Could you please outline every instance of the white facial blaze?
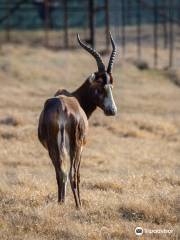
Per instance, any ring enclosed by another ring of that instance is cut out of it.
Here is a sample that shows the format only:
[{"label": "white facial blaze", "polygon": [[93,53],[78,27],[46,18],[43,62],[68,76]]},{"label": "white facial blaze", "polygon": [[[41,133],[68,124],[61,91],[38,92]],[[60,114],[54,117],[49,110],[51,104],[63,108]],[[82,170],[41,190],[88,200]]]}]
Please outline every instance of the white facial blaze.
[{"label": "white facial blaze", "polygon": [[115,112],[117,112],[117,108],[115,103],[114,100],[112,93],[112,85],[110,84],[106,84],[105,87],[106,93],[107,95],[104,100],[104,106],[106,109],[110,109],[114,111]]}]

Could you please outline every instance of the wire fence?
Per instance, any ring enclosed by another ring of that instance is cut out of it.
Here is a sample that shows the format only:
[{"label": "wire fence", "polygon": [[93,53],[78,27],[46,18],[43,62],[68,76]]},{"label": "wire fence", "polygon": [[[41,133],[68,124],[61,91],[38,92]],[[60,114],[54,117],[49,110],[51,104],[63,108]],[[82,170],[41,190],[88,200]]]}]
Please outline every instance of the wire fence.
[{"label": "wire fence", "polygon": [[88,29],[88,8],[87,1],[75,1],[74,5],[72,1],[58,0],[54,0],[49,1],[45,0],[41,1],[35,0],[16,0],[12,1],[8,0],[0,0],[0,31],[1,29],[0,40],[2,42],[9,42],[20,43],[25,42],[34,45],[34,44],[43,45],[54,48],[70,48],[76,46],[74,41],[77,30],[81,32],[83,38],[86,38]]},{"label": "wire fence", "polygon": [[[139,61],[145,60],[154,67],[171,67],[180,65],[180,56],[179,52],[180,46],[180,1],[178,0],[100,0],[21,0],[0,0],[0,43],[10,42],[19,43],[28,43],[32,45],[43,45],[53,48],[77,48],[76,33],[79,32],[82,39],[98,48],[102,50],[107,50],[109,46],[108,34],[107,30],[111,31],[120,49],[121,57],[136,59]],[[94,41],[92,41],[91,30],[93,27]]]},{"label": "wire fence", "polygon": [[110,12],[111,16],[110,18],[112,22],[110,26],[113,26],[113,32],[116,37],[116,42],[120,43],[122,47],[122,52],[123,56],[130,56],[134,55],[139,61],[144,60],[148,61],[155,67],[161,66],[166,67],[179,66],[180,62],[179,52],[180,46],[179,42],[180,38],[180,1],[171,0],[166,0],[162,1],[154,0],[150,1],[140,0],[132,1],[134,0],[120,0],[122,1],[117,1]]}]

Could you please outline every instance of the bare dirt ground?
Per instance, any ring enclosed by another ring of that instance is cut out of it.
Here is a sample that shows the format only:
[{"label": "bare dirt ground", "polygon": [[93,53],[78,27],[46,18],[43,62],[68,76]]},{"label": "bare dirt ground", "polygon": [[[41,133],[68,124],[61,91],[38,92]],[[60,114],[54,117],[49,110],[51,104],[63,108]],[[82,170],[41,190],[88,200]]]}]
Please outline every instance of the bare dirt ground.
[{"label": "bare dirt ground", "polygon": [[114,67],[114,94],[118,109],[117,117],[105,117],[101,110],[97,110],[90,120],[90,126],[88,142],[84,151],[81,169],[81,191],[83,207],[80,211],[75,210],[74,200],[70,189],[68,189],[66,206],[58,205],[57,200],[57,189],[54,170],[46,151],[37,140],[37,127],[39,114],[46,99],[51,96],[60,88],[64,87],[72,91],[80,85],[89,74],[96,70],[95,61],[82,50],[76,50],[72,52],[54,52],[40,48],[33,48],[22,46],[4,45],[0,51],[0,177],[0,239],[9,240],[40,240],[44,239],[57,240],[105,240],[132,240],[136,239],[134,229],[138,226],[148,229],[164,229],[173,230],[172,234],[145,234],[138,239],[179,239],[178,222],[180,218],[180,178],[180,88],[173,84],[163,72],[152,70],[140,71],[132,65],[118,59]]}]

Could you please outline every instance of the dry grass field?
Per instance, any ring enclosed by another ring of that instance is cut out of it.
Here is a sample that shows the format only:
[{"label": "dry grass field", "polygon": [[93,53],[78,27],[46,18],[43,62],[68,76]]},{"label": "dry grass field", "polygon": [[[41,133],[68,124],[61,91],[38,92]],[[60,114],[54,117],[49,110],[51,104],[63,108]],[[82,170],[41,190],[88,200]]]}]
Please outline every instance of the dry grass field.
[{"label": "dry grass field", "polygon": [[[175,240],[180,239],[180,231],[177,224],[180,219],[180,104],[180,88],[170,81],[165,73],[158,70],[149,70],[141,71],[131,64],[124,62],[120,62],[120,56],[114,67],[114,94],[118,109],[117,117],[105,117],[101,110],[97,110],[90,119],[90,125],[88,142],[83,154],[81,170],[81,191],[83,206],[81,210],[76,210],[73,197],[70,188],[68,188],[66,205],[62,206],[57,204],[57,189],[54,170],[46,151],[37,140],[37,127],[39,114],[46,98],[50,97],[60,88],[64,87],[70,90],[77,88],[91,72],[96,70],[95,61],[82,50],[54,52],[43,48],[34,48],[23,46],[3,45],[0,50],[0,239],[7,240],[118,240],[150,239]],[[171,234],[144,234],[140,237],[135,236],[134,229],[138,226],[147,229],[164,229],[173,230]]]}]

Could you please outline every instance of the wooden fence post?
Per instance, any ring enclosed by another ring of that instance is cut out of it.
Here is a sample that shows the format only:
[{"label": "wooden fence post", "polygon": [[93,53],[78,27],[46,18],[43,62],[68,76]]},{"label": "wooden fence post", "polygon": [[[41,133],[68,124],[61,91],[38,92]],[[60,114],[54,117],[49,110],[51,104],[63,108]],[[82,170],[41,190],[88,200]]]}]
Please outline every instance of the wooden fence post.
[{"label": "wooden fence post", "polygon": [[68,0],[65,0],[63,1],[64,5],[64,47],[67,49],[69,47],[69,43],[68,30]]},{"label": "wooden fence post", "polygon": [[109,0],[105,0],[105,22],[106,28],[105,26],[106,41],[106,51],[109,51],[110,39],[109,34],[110,30],[109,15]]},{"label": "wooden fence post", "polygon": [[122,22],[122,51],[123,49],[122,53],[123,51],[123,57],[125,54],[125,52],[126,48],[125,50],[126,46],[126,33],[125,29],[126,31],[125,26],[126,23],[125,18],[125,0],[122,0],[121,3],[121,8]]},{"label": "wooden fence post", "polygon": [[49,13],[50,13],[49,10],[49,0],[45,0],[44,4],[45,2],[45,9],[44,7],[45,15],[45,46],[47,46],[48,48],[49,42],[49,16],[50,18]]},{"label": "wooden fence post", "polygon": [[167,0],[164,0],[164,9],[163,24],[163,28],[164,42],[164,48],[166,49],[168,45],[168,39],[167,24],[167,11],[168,7],[167,4]]},{"label": "wooden fence post", "polygon": [[138,61],[142,60],[141,59],[141,1],[139,0],[137,2],[137,17],[136,15],[137,21],[137,51]]},{"label": "wooden fence post", "polygon": [[173,65],[174,48],[174,26],[173,21],[174,13],[173,15],[174,11],[174,0],[170,0],[169,3],[169,7],[170,15],[169,13],[170,19],[169,34],[169,67],[170,69]]},{"label": "wooden fence post", "polygon": [[9,42],[10,40],[10,13],[9,15],[10,9],[10,0],[7,0],[6,3],[6,10],[7,18],[6,29],[5,34],[6,32],[6,41]]},{"label": "wooden fence post", "polygon": [[132,0],[127,0],[127,20],[129,25],[133,24],[132,23],[131,19],[132,21],[131,17],[132,11],[132,5],[131,7],[132,3],[131,5],[132,1],[131,3]]},{"label": "wooden fence post", "polygon": [[90,39],[91,45],[94,49],[95,47],[95,11],[94,0],[89,0],[89,23],[90,35]]},{"label": "wooden fence post", "polygon": [[157,1],[159,0],[154,0],[154,67],[156,68],[158,65],[158,14],[157,9],[158,11],[157,6],[158,8]]}]

